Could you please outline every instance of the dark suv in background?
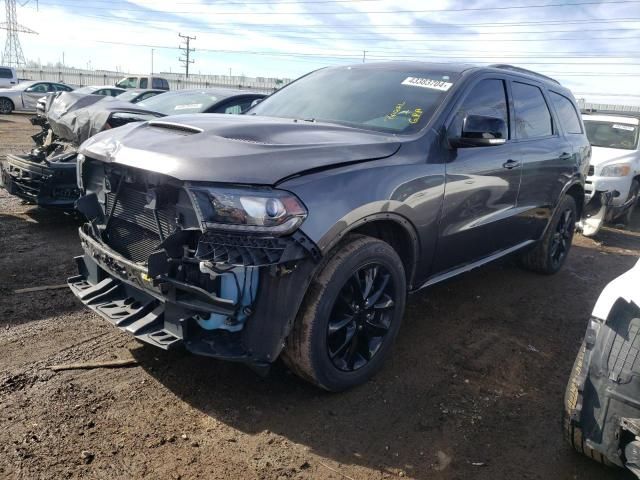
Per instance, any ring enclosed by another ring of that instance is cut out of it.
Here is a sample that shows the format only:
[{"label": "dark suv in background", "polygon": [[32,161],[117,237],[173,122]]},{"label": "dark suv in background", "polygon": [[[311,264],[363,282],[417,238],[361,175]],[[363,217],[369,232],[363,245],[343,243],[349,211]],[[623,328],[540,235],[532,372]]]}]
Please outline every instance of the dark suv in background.
[{"label": "dark suv in background", "polygon": [[257,369],[265,369],[281,355],[294,372],[323,388],[336,391],[362,383],[381,367],[399,330],[408,294],[516,251],[525,267],[547,275],[558,271],[566,259],[584,198],[583,183],[591,152],[572,94],[551,78],[508,66],[477,67],[398,62],[327,68],[309,74],[268,97],[244,116],[186,115],[132,124],[96,135],[82,146],[79,179],[84,194],[76,206],[88,219],[79,232],[85,255],[76,258],[80,274],[68,280],[71,288],[84,304],[138,339],[166,349],[181,345],[194,353],[247,363]]}]

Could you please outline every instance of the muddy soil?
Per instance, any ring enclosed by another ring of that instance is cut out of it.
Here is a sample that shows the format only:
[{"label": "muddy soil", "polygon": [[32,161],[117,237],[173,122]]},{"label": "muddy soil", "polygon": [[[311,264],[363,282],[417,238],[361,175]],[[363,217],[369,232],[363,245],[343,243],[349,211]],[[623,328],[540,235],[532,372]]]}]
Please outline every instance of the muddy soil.
[{"label": "muddy soil", "polygon": [[[376,479],[398,477],[445,480],[555,479],[608,480],[633,478],[622,471],[605,468],[573,452],[564,442],[559,421],[565,384],[595,300],[606,283],[632,266],[640,254],[640,214],[628,230],[608,228],[595,241],[578,236],[564,270],[547,278],[521,270],[509,259],[411,296],[394,354],[381,373],[366,385],[343,394],[327,394],[303,383],[278,364],[266,379],[242,366],[141,345],[83,308],[66,288],[28,293],[14,293],[17,288],[62,284],[74,271],[73,256],[80,254],[76,231],[78,222],[67,215],[28,206],[0,191],[0,461],[0,478],[21,479],[81,478],[110,479]],[[34,130],[23,115],[0,116],[0,154],[28,149]],[[51,372],[50,364],[116,359],[136,358],[137,367]]]}]

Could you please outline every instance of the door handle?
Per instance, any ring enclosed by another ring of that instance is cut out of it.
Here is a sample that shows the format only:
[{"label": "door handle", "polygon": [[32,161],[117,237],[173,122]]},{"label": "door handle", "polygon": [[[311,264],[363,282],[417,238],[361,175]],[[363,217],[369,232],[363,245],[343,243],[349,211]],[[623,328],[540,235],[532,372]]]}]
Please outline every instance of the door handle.
[{"label": "door handle", "polygon": [[515,161],[511,159],[509,159],[509,160],[502,164],[503,168],[510,169],[512,169],[520,166],[520,162]]}]

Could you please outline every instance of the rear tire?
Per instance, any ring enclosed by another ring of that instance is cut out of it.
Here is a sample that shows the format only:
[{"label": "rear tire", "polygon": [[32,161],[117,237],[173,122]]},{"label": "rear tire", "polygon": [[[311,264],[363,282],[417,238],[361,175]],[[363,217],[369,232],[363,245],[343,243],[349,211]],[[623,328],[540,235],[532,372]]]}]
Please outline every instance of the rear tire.
[{"label": "rear tire", "polygon": [[311,283],[283,353],[283,360],[295,374],[316,385],[330,391],[342,391],[365,382],[380,369],[391,348],[400,326],[406,302],[406,280],[403,263],[394,249],[388,244],[377,239],[361,235],[352,235],[344,241]]},{"label": "rear tire", "polygon": [[0,114],[10,114],[14,109],[14,105],[12,101],[10,99],[6,98],[0,98]]},{"label": "rear tire", "polygon": [[521,263],[524,268],[543,274],[554,274],[560,270],[567,258],[575,231],[575,225],[577,218],[577,211],[575,199],[569,195],[565,195],[561,200],[542,239],[530,250],[524,253],[521,258]]}]

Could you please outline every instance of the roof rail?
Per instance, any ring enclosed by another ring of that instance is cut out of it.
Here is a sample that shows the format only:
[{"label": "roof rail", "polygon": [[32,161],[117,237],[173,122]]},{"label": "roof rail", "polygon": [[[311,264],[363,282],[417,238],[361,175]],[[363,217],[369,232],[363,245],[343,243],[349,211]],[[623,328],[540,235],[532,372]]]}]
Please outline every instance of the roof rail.
[{"label": "roof rail", "polygon": [[548,80],[560,85],[560,82],[555,79],[537,72],[523,68],[507,64],[493,64],[488,67],[493,68],[508,70],[529,75],[540,77],[546,80]]}]

